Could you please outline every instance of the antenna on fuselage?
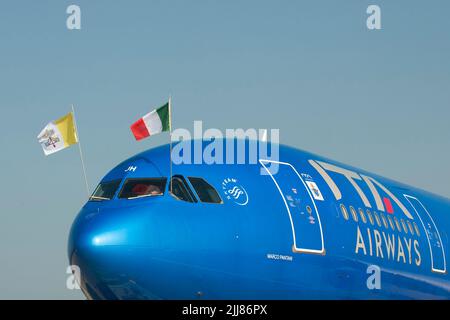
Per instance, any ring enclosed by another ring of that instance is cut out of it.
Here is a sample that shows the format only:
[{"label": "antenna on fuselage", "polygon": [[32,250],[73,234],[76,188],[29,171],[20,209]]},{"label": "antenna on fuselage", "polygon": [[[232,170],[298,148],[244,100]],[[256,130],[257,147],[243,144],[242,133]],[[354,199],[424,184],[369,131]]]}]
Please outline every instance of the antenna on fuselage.
[{"label": "antenna on fuselage", "polygon": [[264,129],[262,133],[262,136],[261,141],[263,142],[267,142],[267,129]]}]

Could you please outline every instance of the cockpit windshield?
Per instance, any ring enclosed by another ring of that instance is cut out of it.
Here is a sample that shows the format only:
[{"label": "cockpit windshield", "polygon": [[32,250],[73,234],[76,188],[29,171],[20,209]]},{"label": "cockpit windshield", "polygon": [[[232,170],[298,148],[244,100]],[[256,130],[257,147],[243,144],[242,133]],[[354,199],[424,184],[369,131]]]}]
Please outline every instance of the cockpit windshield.
[{"label": "cockpit windshield", "polygon": [[164,194],[167,178],[139,178],[135,179],[127,179],[119,195],[119,198],[124,199],[134,199],[146,197],[156,196],[160,196]]},{"label": "cockpit windshield", "polygon": [[218,204],[222,203],[222,201],[218,193],[215,188],[206,181],[204,179],[195,177],[189,177],[189,180],[197,193],[201,202],[208,203],[214,203]]},{"label": "cockpit windshield", "polygon": [[115,181],[104,182],[99,184],[92,196],[91,196],[89,200],[94,201],[96,201],[111,200],[114,196],[121,182],[121,180],[113,180]]}]

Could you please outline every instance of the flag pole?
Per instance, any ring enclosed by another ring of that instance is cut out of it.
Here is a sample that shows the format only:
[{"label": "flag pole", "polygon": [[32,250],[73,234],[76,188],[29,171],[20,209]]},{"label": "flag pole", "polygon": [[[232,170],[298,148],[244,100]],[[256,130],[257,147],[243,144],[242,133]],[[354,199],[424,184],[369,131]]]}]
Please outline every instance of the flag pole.
[{"label": "flag pole", "polygon": [[85,164],[84,161],[82,149],[80,140],[79,135],[76,118],[75,113],[74,105],[73,104],[71,105],[72,109],[72,113],[73,115],[75,128],[78,142],[79,151],[82,167],[84,175],[84,178],[86,186],[87,194],[89,198],[91,194],[90,195],[89,185],[87,177]]},{"label": "flag pole", "polygon": [[170,193],[174,193],[172,191],[173,178],[172,180],[172,116],[171,107],[172,109],[171,102],[171,96],[169,96],[169,103],[168,101],[169,107],[169,128],[170,146],[170,177],[169,175],[170,183]]}]

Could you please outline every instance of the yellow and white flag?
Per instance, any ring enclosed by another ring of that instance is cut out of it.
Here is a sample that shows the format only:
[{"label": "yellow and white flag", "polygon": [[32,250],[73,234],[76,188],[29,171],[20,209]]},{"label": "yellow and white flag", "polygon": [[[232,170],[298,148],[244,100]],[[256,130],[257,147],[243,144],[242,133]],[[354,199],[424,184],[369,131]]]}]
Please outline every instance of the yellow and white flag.
[{"label": "yellow and white flag", "polygon": [[54,153],[64,149],[74,144],[78,143],[78,139],[74,119],[73,113],[71,111],[70,113],[59,119],[48,124],[41,132],[38,136],[39,143],[40,143],[46,156]]}]

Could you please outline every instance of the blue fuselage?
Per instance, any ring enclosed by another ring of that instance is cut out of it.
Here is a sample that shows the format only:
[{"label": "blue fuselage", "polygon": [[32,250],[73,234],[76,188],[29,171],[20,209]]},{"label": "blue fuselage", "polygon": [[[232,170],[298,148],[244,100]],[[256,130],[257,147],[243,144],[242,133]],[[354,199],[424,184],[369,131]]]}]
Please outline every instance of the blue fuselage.
[{"label": "blue fuselage", "polygon": [[[147,151],[122,163],[105,176],[102,182],[121,180],[112,200],[88,201],[75,220],[69,238],[69,257],[71,265],[78,265],[81,270],[81,286],[87,297],[96,299],[450,299],[450,283],[447,271],[450,200],[301,150],[279,145],[279,160],[261,159],[252,164],[182,164],[173,166],[173,175],[184,176],[195,198],[194,202],[183,201],[171,195],[169,181],[163,195],[122,200],[118,195],[126,179],[163,177],[170,179],[169,146],[164,146]],[[222,203],[203,203],[189,181],[189,177],[201,177],[216,189]]]}]

